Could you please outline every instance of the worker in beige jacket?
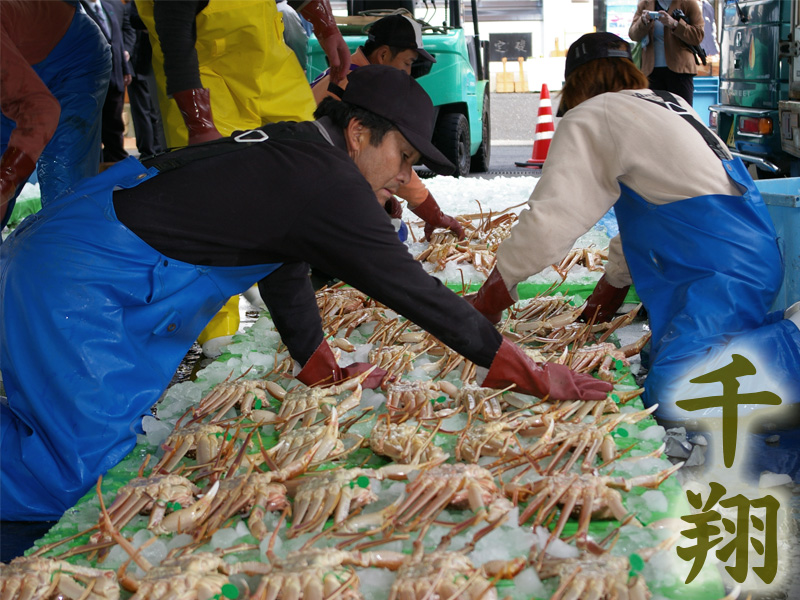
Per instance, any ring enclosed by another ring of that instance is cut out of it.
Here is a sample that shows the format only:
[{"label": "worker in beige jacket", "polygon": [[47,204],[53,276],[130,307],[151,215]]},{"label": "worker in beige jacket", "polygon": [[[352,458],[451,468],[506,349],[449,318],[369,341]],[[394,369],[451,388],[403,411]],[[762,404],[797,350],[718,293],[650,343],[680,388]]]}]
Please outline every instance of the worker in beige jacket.
[{"label": "worker in beige jacket", "polygon": [[[643,399],[647,406],[659,405],[655,415],[665,421],[686,423],[694,418],[719,416],[720,406],[694,412],[680,401],[707,395],[708,389],[693,379],[723,369],[714,381],[721,381],[730,363],[740,370],[743,356],[754,376],[741,379],[740,395],[748,387],[759,393],[769,391],[786,405],[800,402],[800,303],[785,311],[769,313],[782,282],[783,267],[774,227],[759,193],[741,160],[733,159],[719,138],[706,128],[690,106],[675,94],[651,91],[643,74],[632,64],[628,43],[610,32],[583,35],[568,50],[560,110],[564,115],[555,133],[541,177],[509,238],[498,248],[496,268],[471,301],[478,310],[497,323],[503,311],[517,300],[516,285],[554,263],[558,263],[580,237],[613,207],[621,230],[613,241],[606,271],[590,298],[583,317],[607,320],[618,310],[632,281],[649,315],[653,341]],[[739,413],[760,409],[760,402],[739,406]]]}]

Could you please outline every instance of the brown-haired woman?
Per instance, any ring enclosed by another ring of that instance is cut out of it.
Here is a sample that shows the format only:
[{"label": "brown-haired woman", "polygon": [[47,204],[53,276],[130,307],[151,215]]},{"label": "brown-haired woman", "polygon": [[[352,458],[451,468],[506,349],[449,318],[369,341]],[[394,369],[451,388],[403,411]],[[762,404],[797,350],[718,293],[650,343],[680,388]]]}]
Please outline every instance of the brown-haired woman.
[{"label": "brown-haired woman", "polygon": [[[540,178],[515,228],[498,249],[496,268],[471,302],[491,320],[516,301],[516,285],[562,259],[579,236],[590,230],[613,206],[621,234],[611,241],[607,267],[583,313],[585,319],[608,320],[621,305],[632,281],[649,315],[652,340],[644,398],[646,406],[659,405],[655,415],[662,421],[686,423],[699,417],[720,416],[721,406],[695,412],[679,402],[716,391],[690,381],[745,358],[756,374],[740,379],[739,395],[746,389],[780,396],[783,406],[800,403],[800,303],[786,312],[769,313],[783,279],[782,261],[772,221],[742,161],[733,159],[719,138],[707,129],[687,102],[675,95],[646,89],[646,82],[631,61],[628,43],[611,33],[594,33],[580,37],[568,50],[560,114],[565,114],[558,125]],[[761,408],[755,402],[739,412]]]}]

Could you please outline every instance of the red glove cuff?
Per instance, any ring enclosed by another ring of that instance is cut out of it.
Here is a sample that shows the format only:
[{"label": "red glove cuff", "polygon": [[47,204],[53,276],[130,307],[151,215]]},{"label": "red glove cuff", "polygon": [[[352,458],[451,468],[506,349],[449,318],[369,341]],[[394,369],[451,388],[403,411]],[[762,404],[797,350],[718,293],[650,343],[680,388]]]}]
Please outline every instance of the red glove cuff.
[{"label": "red glove cuff", "polygon": [[338,32],[338,28],[328,0],[313,0],[300,10],[300,14],[311,23],[315,34],[319,38],[326,38]]},{"label": "red glove cuff", "polygon": [[25,182],[35,168],[35,161],[23,151],[16,147],[12,146],[7,148],[0,159],[0,201],[4,213],[6,203],[13,197],[17,188],[21,183]]}]

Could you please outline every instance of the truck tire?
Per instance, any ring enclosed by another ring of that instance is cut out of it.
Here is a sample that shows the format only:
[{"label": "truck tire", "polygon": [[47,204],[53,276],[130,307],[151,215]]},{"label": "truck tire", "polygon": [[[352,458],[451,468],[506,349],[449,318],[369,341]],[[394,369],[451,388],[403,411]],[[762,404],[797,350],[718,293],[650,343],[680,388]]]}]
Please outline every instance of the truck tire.
[{"label": "truck tire", "polygon": [[490,97],[489,86],[485,87],[482,115],[482,140],[477,152],[471,159],[471,172],[477,172],[484,173],[489,171],[490,159],[491,122],[490,119]]},{"label": "truck tire", "polygon": [[457,168],[453,175],[457,177],[468,175],[470,170],[470,137],[469,126],[466,116],[460,113],[448,113],[440,115],[433,134],[433,143]]}]

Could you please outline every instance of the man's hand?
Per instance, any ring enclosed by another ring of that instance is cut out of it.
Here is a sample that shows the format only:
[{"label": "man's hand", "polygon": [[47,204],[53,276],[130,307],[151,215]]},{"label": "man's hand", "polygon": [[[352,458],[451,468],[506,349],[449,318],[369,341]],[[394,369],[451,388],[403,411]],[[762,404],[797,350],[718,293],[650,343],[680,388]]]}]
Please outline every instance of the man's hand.
[{"label": "man's hand", "polygon": [[338,365],[331,349],[327,342],[323,340],[295,378],[308,386],[333,384],[348,378],[357,376],[374,367],[373,371],[367,376],[362,384],[362,388],[373,389],[378,387],[387,375],[387,371],[368,363],[353,363],[343,368]]},{"label": "man's hand", "polygon": [[311,23],[316,36],[329,61],[331,82],[338,83],[346,76],[349,71],[351,59],[351,53],[338,28],[330,5],[329,0],[312,0],[300,10],[300,14]]},{"label": "man's hand", "polygon": [[14,196],[19,185],[25,182],[35,168],[35,161],[21,150],[12,146],[7,148],[0,159],[0,224],[4,221],[8,205],[10,201]]},{"label": "man's hand", "polygon": [[337,29],[335,33],[323,38],[318,37],[320,45],[328,58],[330,66],[330,77],[331,82],[338,83],[344,79],[348,74],[351,62],[351,53],[342,35]]},{"label": "man's hand", "polygon": [[389,216],[394,219],[398,219],[402,218],[403,208],[401,204],[395,196],[391,196],[384,205],[384,208]]},{"label": "man's hand", "polygon": [[593,292],[587,300],[587,304],[580,316],[579,320],[585,322],[590,320],[596,316],[596,323],[605,322],[611,320],[624,301],[630,286],[625,286],[621,288],[614,287],[607,280],[606,275],[603,275],[597,284]]},{"label": "man's hand", "polygon": [[497,267],[496,266],[477,293],[465,295],[464,299],[485,316],[492,324],[497,324],[501,320],[503,311],[514,303],[514,302]]},{"label": "man's hand", "polygon": [[516,391],[542,398],[547,397],[551,400],[603,400],[613,389],[613,384],[592,377],[588,375],[576,373],[564,365],[552,363],[536,363],[531,359],[516,345],[504,338],[485,378],[479,385],[496,389],[505,388],[514,383]]},{"label": "man's hand", "polygon": [[445,228],[450,230],[455,233],[459,240],[463,240],[465,237],[463,226],[454,218],[443,213],[434,198],[429,192],[427,198],[419,205],[410,209],[425,222],[424,232],[426,240],[430,241],[432,235],[436,228]]},{"label": "man's hand", "polygon": [[206,88],[199,88],[179,91],[173,94],[188,131],[188,144],[193,145],[221,138],[222,136],[216,128],[213,119],[210,101],[210,90]]}]

